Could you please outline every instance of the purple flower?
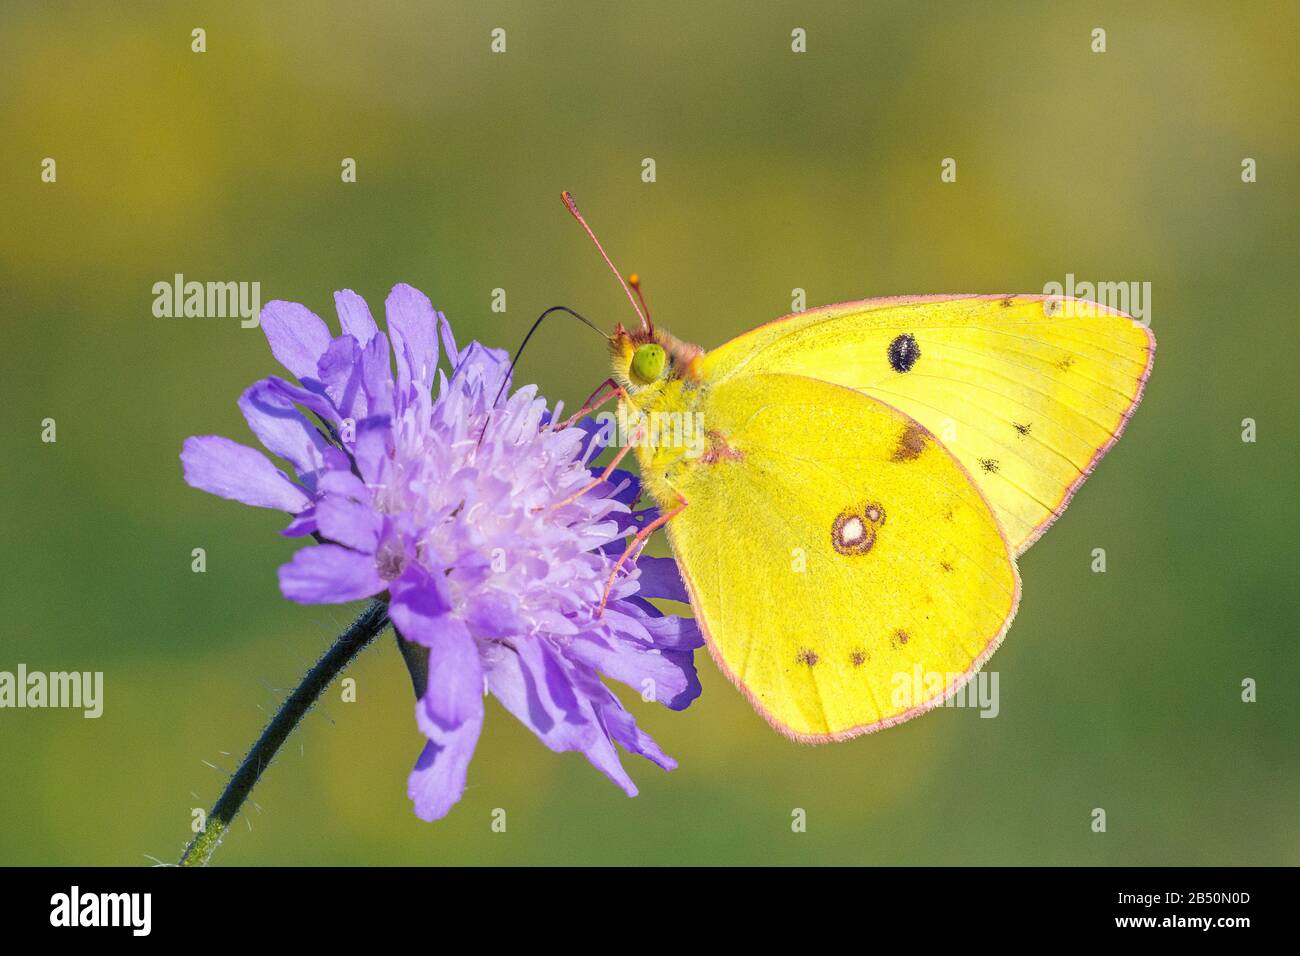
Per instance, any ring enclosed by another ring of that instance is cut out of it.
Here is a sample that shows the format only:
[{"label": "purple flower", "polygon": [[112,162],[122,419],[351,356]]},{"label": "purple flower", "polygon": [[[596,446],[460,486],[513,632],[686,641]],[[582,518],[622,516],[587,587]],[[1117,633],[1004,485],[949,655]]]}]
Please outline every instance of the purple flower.
[{"label": "purple flower", "polygon": [[[238,404],[265,449],[293,464],[295,480],[256,450],[218,436],[191,437],[180,454],[187,483],[216,495],[293,514],[284,535],[316,537],[279,571],[282,594],[299,603],[335,603],[388,594],[390,618],[403,638],[428,650],[427,690],[416,705],[416,723],[428,739],[408,782],[417,815],[428,821],[444,816],[460,797],[483,720],[483,693],[489,692],[554,751],[578,750],[630,795],[637,791],[616,755],[615,742],[668,770],[675,766],[599,678],[609,676],[674,709],[685,708],[699,693],[692,652],[703,643],[693,620],[661,615],[646,598],[686,599],[673,561],[643,557],[617,578],[603,616],[595,614],[613,564],[631,531],[654,515],[633,510],[640,494],[635,478],[625,472],[561,507],[559,503],[594,480],[590,461],[601,448],[591,423],[561,429],[531,385],[493,404],[509,372],[506,354],[474,343],[458,350],[447,321],[417,289],[398,284],[386,300],[388,336],[378,330],[365,302],[350,290],[335,294],[342,336],[302,305],[275,300],[263,309],[261,323],[275,356],[301,384],[270,376],[249,387]],[[439,368],[440,351],[446,355],[450,374]],[[390,336],[397,374],[390,366]]]}]

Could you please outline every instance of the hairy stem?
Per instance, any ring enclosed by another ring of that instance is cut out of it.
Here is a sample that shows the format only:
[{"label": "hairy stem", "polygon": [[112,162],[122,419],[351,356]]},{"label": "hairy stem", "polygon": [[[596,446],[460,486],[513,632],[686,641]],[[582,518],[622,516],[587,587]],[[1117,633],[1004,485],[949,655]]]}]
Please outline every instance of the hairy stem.
[{"label": "hairy stem", "polygon": [[194,837],[179,861],[180,866],[203,866],[207,864],[264,771],[269,767],[281,745],[332,681],[388,624],[386,601],[374,600],[306,675],[290,695],[253,745],[208,815],[203,830]]}]

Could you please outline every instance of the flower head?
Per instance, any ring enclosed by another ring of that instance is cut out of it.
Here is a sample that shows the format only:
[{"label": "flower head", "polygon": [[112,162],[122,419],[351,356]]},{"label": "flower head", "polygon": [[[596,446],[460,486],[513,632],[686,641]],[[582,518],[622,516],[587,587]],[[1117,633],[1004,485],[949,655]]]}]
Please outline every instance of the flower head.
[{"label": "flower head", "polygon": [[266,448],[294,466],[293,479],[256,450],[214,435],[189,438],[181,454],[186,481],[198,488],[251,505],[285,510],[294,516],[283,534],[316,538],[279,571],[284,596],[300,603],[334,603],[387,594],[390,617],[402,638],[428,651],[427,677],[415,718],[427,741],[408,782],[417,815],[429,821],[445,815],[460,797],[483,720],[483,692],[489,692],[554,751],[578,750],[631,796],[637,791],[618,759],[615,742],[669,770],[676,764],[638,726],[600,677],[616,679],[676,710],[699,695],[692,653],[702,642],[693,620],[662,615],[647,598],[686,599],[673,561],[642,557],[616,579],[603,615],[596,611],[625,537],[653,513],[634,510],[640,489],[625,472],[562,505],[594,480],[590,461],[600,450],[596,430],[585,422],[563,429],[531,385],[510,394],[506,354],[475,343],[459,350],[446,320],[420,291],[399,284],[386,301],[388,336],[379,331],[363,299],[348,290],[335,294],[343,335],[334,338],[322,320],[298,303],[272,302],[263,309],[262,324],[274,355],[300,382],[271,377],[251,385],[238,402],[251,428]]}]

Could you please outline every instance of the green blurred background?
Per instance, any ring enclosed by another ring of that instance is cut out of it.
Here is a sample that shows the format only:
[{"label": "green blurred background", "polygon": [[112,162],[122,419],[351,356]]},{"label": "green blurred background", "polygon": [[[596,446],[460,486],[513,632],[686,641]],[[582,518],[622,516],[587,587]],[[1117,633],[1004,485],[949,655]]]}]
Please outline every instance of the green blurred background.
[{"label": "green blurred background", "polygon": [[[302,301],[333,322],[332,290],[352,287],[376,308],[399,280],[424,288],[465,338],[511,348],[541,308],[564,302],[609,325],[630,315],[622,295],[557,198],[571,188],[621,268],[640,272],[658,321],[708,348],[790,309],[791,289],[806,288],[810,305],[895,293],[1036,291],[1065,278],[1150,281],[1159,355],[1146,399],[1127,433],[1055,528],[1023,558],[1024,602],[1007,641],[988,666],[1000,672],[1001,716],[948,708],[879,735],[812,749],[771,732],[700,652],[704,696],[682,715],[630,700],[637,717],[682,764],[671,774],[626,757],[642,795],[629,801],[576,754],[553,755],[493,702],[462,804],[437,825],[415,819],[404,791],[419,746],[408,679],[389,636],[354,665],[359,701],[341,703],[337,687],[296,733],[215,859],[222,864],[570,863],[1277,864],[1300,862],[1296,583],[1298,12],[1296,3],[861,4],[687,3],[5,4],[0,14],[0,288],[3,292],[0,669],[104,670],[106,713],[0,710],[0,864],[136,864],[175,859],[188,839],[191,809],[213,801],[232,767],[285,693],[355,611],[293,606],[279,597],[274,570],[293,552],[279,517],[190,490],[176,458],[186,435],[213,432],[252,442],[234,401],[247,383],[278,370],[260,332],[230,319],[154,319],[151,284],[171,279],[261,281],[263,297]],[[558,320],[529,348],[518,376],[573,406],[605,376],[602,344],[578,325]],[[939,182],[943,157],[958,159],[957,183]],[[190,572],[193,547],[207,548],[208,573]],[[1091,808],[1107,810],[1108,833],[1090,832]],[[508,810],[508,832],[490,832],[492,808]],[[358,182],[340,182],[342,158],[357,159]],[[39,441],[43,418],[57,419],[57,444]],[[207,29],[207,53],[190,52],[192,28]],[[45,156],[57,159],[57,184],[39,181]],[[1239,701],[1245,677],[1258,680],[1258,703]],[[1258,183],[1241,182],[1242,158],[1258,161]],[[507,30],[507,53],[489,52],[494,27]],[[1095,547],[1107,549],[1108,573],[1090,572]],[[1093,27],[1107,30],[1107,53],[1091,53]],[[791,52],[793,28],[806,28],[808,53]],[[808,812],[807,833],[790,832],[794,807]],[[1245,417],[1258,421],[1258,443],[1241,442]],[[656,159],[657,183],[641,182],[644,157]],[[507,290],[507,313],[489,310],[496,287]]]}]

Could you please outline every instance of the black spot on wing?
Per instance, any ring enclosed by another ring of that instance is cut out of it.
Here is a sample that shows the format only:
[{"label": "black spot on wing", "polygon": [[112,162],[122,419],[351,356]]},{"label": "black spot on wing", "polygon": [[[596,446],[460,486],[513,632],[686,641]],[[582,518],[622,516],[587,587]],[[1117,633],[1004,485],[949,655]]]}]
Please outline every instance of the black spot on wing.
[{"label": "black spot on wing", "polygon": [[921,353],[916,339],[911,333],[903,333],[894,338],[890,343],[887,350],[887,358],[892,369],[897,372],[902,373],[910,371],[920,357]]}]

